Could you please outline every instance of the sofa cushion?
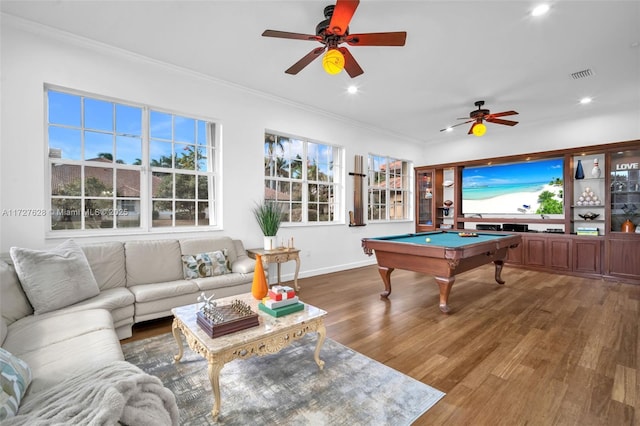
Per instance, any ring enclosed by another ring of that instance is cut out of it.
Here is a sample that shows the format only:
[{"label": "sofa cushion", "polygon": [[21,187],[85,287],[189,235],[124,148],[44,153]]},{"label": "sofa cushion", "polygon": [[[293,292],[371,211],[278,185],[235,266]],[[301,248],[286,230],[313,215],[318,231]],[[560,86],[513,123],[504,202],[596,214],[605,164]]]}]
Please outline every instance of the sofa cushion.
[{"label": "sofa cushion", "polygon": [[123,242],[106,242],[86,245],[81,246],[87,258],[89,264],[100,289],[102,290],[126,286],[125,255]]},{"label": "sofa cushion", "polygon": [[9,249],[16,271],[25,292],[36,314],[41,314],[67,306],[97,295],[100,291],[83,251],[73,240],[68,240],[51,250],[44,251],[13,247]]},{"label": "sofa cushion", "polygon": [[165,282],[177,280],[181,280],[183,276],[180,246],[178,240],[151,240],[147,241],[134,241],[125,243],[125,257],[127,280],[127,287],[143,284]]},{"label": "sofa cushion", "polygon": [[[15,322],[8,327],[8,334],[3,345],[6,350],[24,359],[24,353],[35,352],[59,342],[61,342],[96,331],[103,330],[113,331],[113,321],[109,311],[102,309],[92,309],[73,312],[59,313],[55,312],[44,314],[40,316],[31,316]],[[80,352],[85,349],[79,347]]]},{"label": "sofa cushion", "polygon": [[33,309],[24,292],[13,267],[3,261],[0,261],[0,293],[2,296],[0,299],[0,311],[8,326],[15,321],[33,314]]},{"label": "sofa cushion", "polygon": [[235,261],[238,255],[236,252],[236,247],[233,240],[229,237],[216,237],[214,238],[195,238],[181,239],[180,244],[181,254],[186,255],[209,252],[226,250],[226,255],[230,265],[232,265]]},{"label": "sofa cushion", "polygon": [[242,256],[237,259],[232,265],[232,272],[244,274],[252,273],[254,271],[256,264],[256,260],[252,259],[247,256]]},{"label": "sofa cushion", "polygon": [[0,347],[0,387],[2,392],[0,392],[0,421],[16,415],[21,401],[32,379],[31,371],[28,365],[20,359],[4,349]]},{"label": "sofa cushion", "polygon": [[4,342],[3,347],[26,362],[31,369],[33,378],[26,397],[32,394],[48,388],[77,372],[79,366],[89,368],[96,368],[114,360],[122,360],[123,356],[119,340],[113,326],[112,318],[108,311],[103,309],[93,309],[61,314],[49,313],[39,316],[31,316],[15,322],[8,327],[9,332]]},{"label": "sofa cushion", "polygon": [[[129,290],[134,294],[136,303],[143,303],[158,300],[171,299],[181,295],[195,294],[198,290],[198,287],[194,282],[186,280],[177,280],[175,281],[154,283],[129,287]],[[193,303],[196,303],[196,296],[193,296]]]},{"label": "sofa cushion", "polygon": [[184,279],[209,277],[221,275],[225,274],[229,272],[227,265],[226,249],[223,251],[217,251],[205,253],[201,253],[194,255],[182,255],[183,271]]},{"label": "sofa cushion", "polygon": [[[209,291],[227,287],[232,287],[247,283],[251,283],[253,278],[252,274],[229,273],[223,276],[199,278],[193,280],[197,285],[199,290],[207,292]],[[216,292],[216,298],[221,297]]]},{"label": "sofa cushion", "polygon": [[70,306],[61,309],[55,312],[60,313],[75,312],[80,310],[95,309],[105,309],[111,312],[112,316],[115,310],[125,307],[133,307],[135,300],[133,293],[127,288],[114,288],[101,291],[99,295]]}]

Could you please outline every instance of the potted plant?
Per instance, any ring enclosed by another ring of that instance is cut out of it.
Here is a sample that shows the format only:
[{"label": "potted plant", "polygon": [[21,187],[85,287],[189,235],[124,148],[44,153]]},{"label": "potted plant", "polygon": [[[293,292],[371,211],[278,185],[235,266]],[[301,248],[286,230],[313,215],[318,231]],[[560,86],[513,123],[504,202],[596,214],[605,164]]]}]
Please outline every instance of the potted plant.
[{"label": "potted plant", "polygon": [[280,204],[279,204],[274,200],[264,200],[263,202],[257,203],[253,210],[253,213],[264,235],[264,250],[271,250],[277,248],[277,238],[276,236],[282,220],[283,212]]}]

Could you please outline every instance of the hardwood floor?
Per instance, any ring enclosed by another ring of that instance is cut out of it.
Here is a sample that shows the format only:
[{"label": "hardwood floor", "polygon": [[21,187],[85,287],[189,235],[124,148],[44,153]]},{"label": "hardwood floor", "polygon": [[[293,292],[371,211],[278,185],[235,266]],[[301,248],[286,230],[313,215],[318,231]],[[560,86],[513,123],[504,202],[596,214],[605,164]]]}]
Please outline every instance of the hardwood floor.
[{"label": "hardwood floor", "polygon": [[[378,297],[384,286],[375,266],[362,268],[299,280],[301,300],[327,310],[326,324],[328,337],[444,392],[446,396],[417,421],[415,425],[636,425],[640,424],[640,377],[639,368],[640,344],[640,286],[504,267],[503,276],[507,283],[501,287],[493,281],[494,267],[488,265],[458,276],[450,295],[451,315],[443,315],[438,308],[438,287],[431,276],[400,270],[394,271],[391,278],[393,291],[388,301]],[[170,331],[170,322],[166,320],[135,328],[133,340]]]}]

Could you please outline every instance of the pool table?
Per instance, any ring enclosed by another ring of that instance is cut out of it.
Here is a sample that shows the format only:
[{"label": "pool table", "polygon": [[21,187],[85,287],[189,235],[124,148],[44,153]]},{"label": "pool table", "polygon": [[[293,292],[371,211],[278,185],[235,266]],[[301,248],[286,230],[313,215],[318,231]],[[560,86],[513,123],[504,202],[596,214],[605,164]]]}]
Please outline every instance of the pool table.
[{"label": "pool table", "polygon": [[440,291],[439,308],[444,313],[449,313],[448,297],[457,274],[461,273],[491,262],[495,264],[495,280],[500,284],[504,284],[501,275],[504,259],[506,258],[508,249],[516,247],[521,243],[521,236],[512,234],[458,231],[436,231],[429,232],[362,239],[363,251],[369,256],[375,253],[379,271],[385,286],[385,291],[379,295],[386,299],[391,293],[391,274],[395,268],[408,270],[433,275]]}]

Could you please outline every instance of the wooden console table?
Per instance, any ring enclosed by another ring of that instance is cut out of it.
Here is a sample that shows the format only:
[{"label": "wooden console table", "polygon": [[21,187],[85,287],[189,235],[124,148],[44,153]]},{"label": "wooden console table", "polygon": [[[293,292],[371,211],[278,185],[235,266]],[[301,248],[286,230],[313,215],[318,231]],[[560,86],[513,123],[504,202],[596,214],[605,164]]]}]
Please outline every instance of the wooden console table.
[{"label": "wooden console table", "polygon": [[269,282],[268,276],[269,272],[268,265],[270,263],[277,263],[277,284],[280,285],[281,281],[281,269],[280,264],[290,261],[295,260],[296,266],[294,277],[294,287],[296,291],[299,291],[298,280],[298,276],[300,265],[299,249],[291,248],[278,248],[271,250],[265,250],[261,248],[253,248],[247,250],[247,253],[250,258],[255,259],[257,254],[261,255],[265,269],[267,272],[267,282]]}]

